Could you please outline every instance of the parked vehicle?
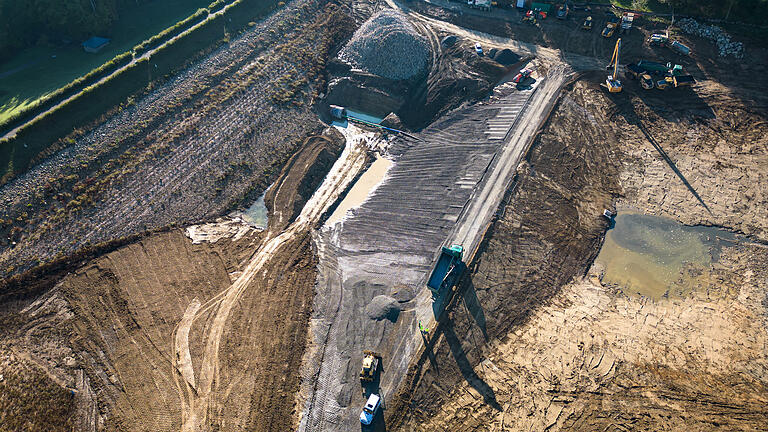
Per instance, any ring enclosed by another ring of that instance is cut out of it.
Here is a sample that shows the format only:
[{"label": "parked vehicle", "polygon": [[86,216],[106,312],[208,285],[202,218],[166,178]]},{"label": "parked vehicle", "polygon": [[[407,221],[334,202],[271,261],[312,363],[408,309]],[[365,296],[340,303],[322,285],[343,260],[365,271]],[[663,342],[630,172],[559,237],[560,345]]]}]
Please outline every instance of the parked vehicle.
[{"label": "parked vehicle", "polygon": [[604,29],[601,34],[603,37],[608,38],[612,37],[616,29],[617,24],[615,23],[609,22]]},{"label": "parked vehicle", "polygon": [[631,28],[636,14],[632,13],[625,12],[622,16],[621,20],[620,31],[621,34],[628,33]]},{"label": "parked vehicle", "polygon": [[370,425],[375,417],[376,414],[380,406],[381,400],[379,395],[375,394],[371,394],[366,403],[360,415],[360,422],[364,425]]},{"label": "parked vehicle", "polygon": [[582,28],[584,30],[591,31],[592,29],[593,24],[593,20],[591,16],[588,16],[583,23]]},{"label": "parked vehicle", "polygon": [[665,46],[680,54],[687,56],[690,56],[692,51],[689,47],[682,43],[676,40],[671,40],[667,34],[652,34],[648,40],[649,46]]},{"label": "parked vehicle", "polygon": [[569,12],[569,8],[567,4],[563,4],[558,10],[556,16],[559,19],[563,20],[567,18]]},{"label": "parked vehicle", "polygon": [[691,49],[685,45],[680,42],[675,40],[670,43],[669,42],[669,47],[673,50],[683,55],[689,56],[691,53]]},{"label": "parked vehicle", "polygon": [[474,47],[477,54],[477,55],[482,56],[483,54],[483,50],[480,44],[478,43],[476,43]]},{"label": "parked vehicle", "polygon": [[512,80],[512,82],[516,83],[520,83],[524,82],[527,78],[529,78],[531,74],[533,71],[530,69],[525,69],[519,70],[519,72]]}]

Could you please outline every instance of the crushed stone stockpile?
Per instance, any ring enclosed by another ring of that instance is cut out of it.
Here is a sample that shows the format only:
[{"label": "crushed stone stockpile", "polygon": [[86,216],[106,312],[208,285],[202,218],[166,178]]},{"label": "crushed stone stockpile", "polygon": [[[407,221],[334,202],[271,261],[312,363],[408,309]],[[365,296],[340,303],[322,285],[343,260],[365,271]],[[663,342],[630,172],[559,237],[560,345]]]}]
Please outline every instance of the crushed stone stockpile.
[{"label": "crushed stone stockpile", "polygon": [[712,25],[702,24],[691,18],[684,18],[678,21],[678,25],[680,29],[689,34],[693,34],[713,41],[717,45],[720,57],[732,56],[739,59],[744,57],[744,48],[742,42],[735,42],[731,40],[731,36],[725,32],[722,28]]},{"label": "crushed stone stockpile", "polygon": [[416,76],[426,71],[430,50],[428,40],[420,34],[402,13],[391,11],[382,11],[363,24],[339,54],[339,58],[364,71],[390,79],[403,80]]}]

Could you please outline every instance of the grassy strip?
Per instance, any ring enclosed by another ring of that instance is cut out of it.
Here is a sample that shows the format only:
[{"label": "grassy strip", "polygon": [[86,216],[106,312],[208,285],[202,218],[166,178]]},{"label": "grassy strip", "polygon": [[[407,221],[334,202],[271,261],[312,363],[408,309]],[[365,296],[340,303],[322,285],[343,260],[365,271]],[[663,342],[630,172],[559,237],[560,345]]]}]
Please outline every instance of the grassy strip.
[{"label": "grassy strip", "polygon": [[196,24],[207,18],[209,13],[208,9],[202,8],[195,12],[196,13],[181,21],[180,21],[173,26],[157,34],[141,43],[133,48],[133,52],[136,57],[139,57],[148,51],[157,47],[187,30]]},{"label": "grassy strip", "polygon": [[112,73],[119,68],[128,64],[133,58],[131,52],[125,52],[115,57],[111,60],[81,77],[45,96],[38,99],[0,124],[0,132],[4,133],[10,130],[14,127],[36,116],[79,91]]},{"label": "grassy strip", "polygon": [[168,75],[182,68],[207,48],[228,37],[226,32],[244,27],[252,20],[266,15],[277,7],[278,2],[274,0],[237,0],[226,7],[224,13],[212,18],[145,58],[111,77],[103,83],[86,87],[74,98],[45,115],[27,124],[12,138],[0,141],[0,184],[4,184],[17,175],[27,170],[35,162],[72,143],[72,139],[62,142],[59,138],[66,136],[76,127],[89,123],[120,104],[130,96],[144,90],[151,81]]}]

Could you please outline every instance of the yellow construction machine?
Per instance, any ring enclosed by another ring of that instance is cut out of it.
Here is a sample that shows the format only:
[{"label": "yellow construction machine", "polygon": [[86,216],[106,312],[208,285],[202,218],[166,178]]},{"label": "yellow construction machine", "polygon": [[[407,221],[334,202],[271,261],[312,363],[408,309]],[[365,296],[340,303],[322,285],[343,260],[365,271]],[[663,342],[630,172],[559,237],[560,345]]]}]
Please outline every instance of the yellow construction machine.
[{"label": "yellow construction machine", "polygon": [[613,69],[612,74],[607,76],[606,82],[600,85],[606,88],[611,93],[616,93],[621,92],[623,88],[622,84],[618,78],[618,69],[620,52],[621,44],[621,38],[619,38],[616,43],[611,62],[607,67],[608,70]]},{"label": "yellow construction machine", "polygon": [[363,353],[362,365],[360,375],[360,380],[363,382],[370,382],[374,381],[379,365],[381,357],[381,354],[371,351],[365,350]]}]

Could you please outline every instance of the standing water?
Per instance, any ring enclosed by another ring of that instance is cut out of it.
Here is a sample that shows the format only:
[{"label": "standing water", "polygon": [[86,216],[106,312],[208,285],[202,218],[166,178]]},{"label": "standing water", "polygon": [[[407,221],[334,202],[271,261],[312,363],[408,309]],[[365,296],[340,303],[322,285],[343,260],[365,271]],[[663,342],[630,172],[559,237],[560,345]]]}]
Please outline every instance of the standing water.
[{"label": "standing water", "polygon": [[702,282],[700,278],[714,261],[718,261],[723,239],[732,241],[737,237],[733,234],[717,228],[698,226],[686,226],[670,219],[633,213],[622,213],[615,218],[615,227],[607,232],[604,244],[595,262],[603,266],[605,272],[602,279],[604,283],[618,285],[628,294],[637,294],[657,299],[664,297],[679,297],[696,290]]},{"label": "standing water", "polygon": [[242,212],[237,212],[233,213],[233,216],[238,216],[246,223],[256,228],[262,229],[266,229],[268,220],[268,212],[264,202],[266,190],[252,205]]}]

